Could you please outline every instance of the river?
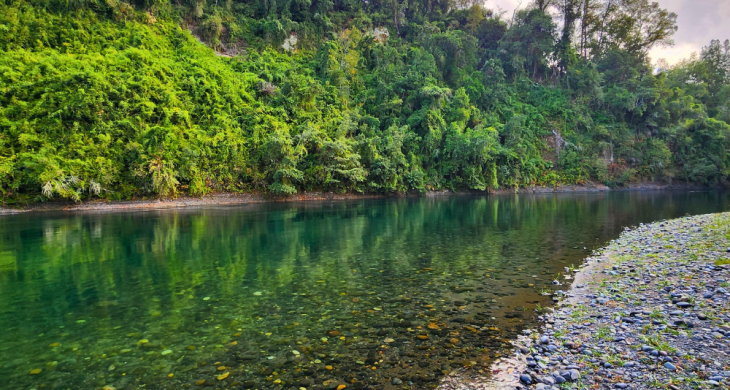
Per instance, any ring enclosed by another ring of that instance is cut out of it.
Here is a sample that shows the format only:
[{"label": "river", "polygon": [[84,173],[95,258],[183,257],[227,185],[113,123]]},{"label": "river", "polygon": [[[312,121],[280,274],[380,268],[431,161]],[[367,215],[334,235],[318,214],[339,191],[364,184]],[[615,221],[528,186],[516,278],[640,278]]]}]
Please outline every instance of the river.
[{"label": "river", "polygon": [[0,377],[8,389],[223,389],[246,388],[269,389],[423,389],[437,386],[441,377],[455,370],[481,376],[494,359],[507,352],[511,341],[522,329],[535,326],[538,312],[553,302],[548,293],[569,287],[569,269],[613,238],[626,226],[687,215],[726,211],[730,206],[730,194],[719,192],[683,192],[619,192],[574,194],[431,197],[328,202],[284,203],[126,212],[27,213],[0,216]]}]

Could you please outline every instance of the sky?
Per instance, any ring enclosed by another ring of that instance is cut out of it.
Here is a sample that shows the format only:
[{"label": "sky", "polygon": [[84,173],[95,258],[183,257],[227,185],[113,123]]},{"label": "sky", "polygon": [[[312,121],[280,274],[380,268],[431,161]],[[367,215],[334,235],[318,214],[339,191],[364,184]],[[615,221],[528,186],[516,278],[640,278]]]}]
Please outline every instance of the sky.
[{"label": "sky", "polygon": [[[683,59],[688,57],[694,52],[698,52],[713,39],[725,40],[730,38],[730,0],[653,0],[658,2],[661,7],[677,14],[678,30],[673,37],[675,44],[671,47],[653,48],[650,53],[653,63],[662,57],[670,64],[675,64]],[[525,8],[531,0],[486,0],[486,7],[494,9],[498,8],[506,12],[505,17],[510,17],[516,7]]]}]

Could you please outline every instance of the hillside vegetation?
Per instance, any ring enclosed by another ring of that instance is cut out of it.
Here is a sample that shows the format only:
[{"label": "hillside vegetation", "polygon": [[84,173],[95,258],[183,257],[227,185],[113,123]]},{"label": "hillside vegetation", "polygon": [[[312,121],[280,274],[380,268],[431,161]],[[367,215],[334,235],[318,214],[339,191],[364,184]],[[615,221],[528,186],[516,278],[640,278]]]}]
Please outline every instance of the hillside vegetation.
[{"label": "hillside vegetation", "polygon": [[0,0],[0,189],[4,202],[68,198],[76,201],[94,197],[117,199],[142,196],[200,195],[221,191],[260,191],[283,194],[312,190],[389,193],[435,189],[488,189],[595,182],[618,186],[641,180],[726,185],[730,169],[730,42],[711,41],[699,55],[673,67],[652,68],[647,53],[653,46],[671,44],[677,16],[646,0],[540,0],[512,14],[498,13],[470,0],[219,0],[137,0]]}]

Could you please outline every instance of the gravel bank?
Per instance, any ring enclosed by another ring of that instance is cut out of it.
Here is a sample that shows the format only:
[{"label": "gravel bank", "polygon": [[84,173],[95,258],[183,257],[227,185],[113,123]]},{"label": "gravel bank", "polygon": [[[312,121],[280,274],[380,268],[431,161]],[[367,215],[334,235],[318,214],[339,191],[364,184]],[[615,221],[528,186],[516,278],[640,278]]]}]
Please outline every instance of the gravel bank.
[{"label": "gravel bank", "polygon": [[587,259],[567,294],[559,294],[560,303],[541,317],[544,326],[540,331],[528,332],[518,341],[515,355],[494,365],[492,382],[478,388],[499,389],[681,389],[727,389],[730,385],[730,264],[730,213],[683,218],[644,225],[626,231],[602,251]]}]

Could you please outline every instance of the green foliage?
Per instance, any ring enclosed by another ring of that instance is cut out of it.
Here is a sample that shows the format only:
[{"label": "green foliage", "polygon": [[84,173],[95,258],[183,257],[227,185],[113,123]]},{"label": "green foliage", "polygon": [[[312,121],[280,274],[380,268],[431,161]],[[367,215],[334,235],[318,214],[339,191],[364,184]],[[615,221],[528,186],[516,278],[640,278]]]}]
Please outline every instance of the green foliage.
[{"label": "green foliage", "polygon": [[510,22],[470,1],[363,2],[351,0],[318,0],[217,2],[6,0],[0,4],[0,193],[4,198],[127,198],[137,196],[203,195],[213,191],[263,191],[286,195],[306,190],[392,193],[446,188],[482,191],[523,186],[569,184],[596,181],[621,186],[638,180],[681,181],[713,185],[726,184],[730,173],[730,44],[713,41],[699,56],[655,75],[645,54],[653,45],[670,43],[677,16],[643,0],[571,2],[559,10],[570,24],[555,22],[546,1],[516,13]]}]

